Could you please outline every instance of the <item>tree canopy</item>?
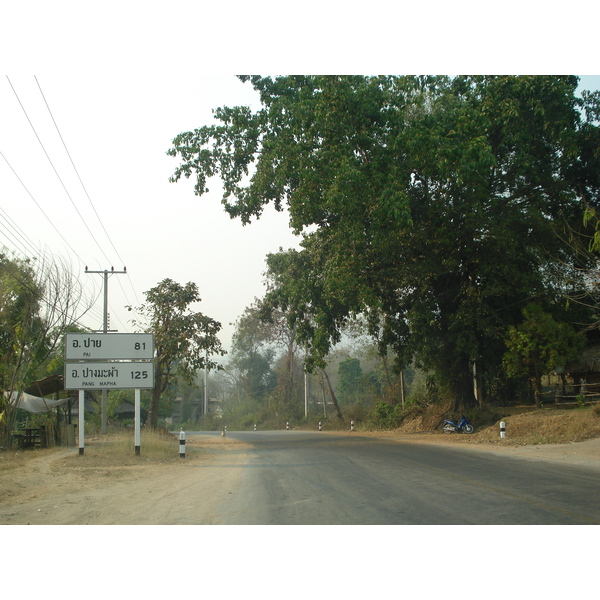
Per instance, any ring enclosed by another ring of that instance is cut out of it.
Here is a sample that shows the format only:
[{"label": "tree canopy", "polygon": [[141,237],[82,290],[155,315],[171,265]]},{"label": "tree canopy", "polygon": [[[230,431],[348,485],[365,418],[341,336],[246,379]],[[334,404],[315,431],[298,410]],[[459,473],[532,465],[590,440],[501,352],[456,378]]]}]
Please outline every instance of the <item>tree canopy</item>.
[{"label": "tree canopy", "polygon": [[216,124],[178,135],[167,153],[181,160],[171,179],[195,177],[195,194],[206,194],[210,177],[218,176],[223,181],[225,210],[245,223],[260,215],[266,203],[289,210],[291,228],[303,235],[302,248],[268,256],[270,287],[267,302],[286,311],[300,341],[312,351],[309,364],[320,364],[349,316],[364,313],[383,350],[392,347],[401,365],[413,359],[434,372],[457,409],[473,405],[473,366],[489,381],[500,368],[507,328],[522,321],[522,306],[533,297],[550,309],[561,300],[565,269],[576,274],[577,258],[560,234],[567,223],[574,231],[582,228],[583,202],[597,199],[598,97],[576,98],[576,76],[487,76],[433,77],[296,76],[276,77],[243,76],[260,94],[261,108],[253,113],[248,107],[220,108],[215,111]]},{"label": "tree canopy", "polygon": [[148,416],[148,426],[153,429],[157,428],[158,410],[161,396],[178,376],[188,383],[193,384],[197,370],[207,367],[215,370],[220,366],[209,356],[225,354],[217,335],[221,328],[221,324],[200,312],[194,312],[191,306],[201,300],[196,283],[191,282],[181,285],[167,278],[145,293],[146,303],[135,309],[142,319],[132,321],[134,325],[142,327],[145,332],[153,333],[156,357],[155,366],[155,386],[153,390]]}]

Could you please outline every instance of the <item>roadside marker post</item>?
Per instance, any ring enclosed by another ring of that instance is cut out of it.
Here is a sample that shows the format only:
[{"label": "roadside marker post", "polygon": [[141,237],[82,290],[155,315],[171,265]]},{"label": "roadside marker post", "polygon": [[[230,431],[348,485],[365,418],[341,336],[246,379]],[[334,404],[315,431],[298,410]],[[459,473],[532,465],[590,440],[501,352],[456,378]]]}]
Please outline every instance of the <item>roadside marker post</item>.
[{"label": "roadside marker post", "polygon": [[351,421],[351,431],[354,431],[354,421]]},{"label": "roadside marker post", "polygon": [[289,422],[286,422],[286,430],[289,430]]},{"label": "roadside marker post", "polygon": [[179,440],[180,438],[179,445],[179,457],[181,458],[185,458],[185,454],[186,450],[185,446],[186,442],[186,436],[184,431],[181,427],[180,433]]},{"label": "roadside marker post", "polygon": [[257,425],[255,423],[254,425],[254,431],[258,430],[257,429]]},{"label": "roadside marker post", "polygon": [[319,431],[322,431],[322,423],[320,420],[318,424]]},{"label": "roadside marker post", "polygon": [[500,424],[500,435],[501,439],[505,439],[506,435],[506,423],[503,421],[501,421]]}]

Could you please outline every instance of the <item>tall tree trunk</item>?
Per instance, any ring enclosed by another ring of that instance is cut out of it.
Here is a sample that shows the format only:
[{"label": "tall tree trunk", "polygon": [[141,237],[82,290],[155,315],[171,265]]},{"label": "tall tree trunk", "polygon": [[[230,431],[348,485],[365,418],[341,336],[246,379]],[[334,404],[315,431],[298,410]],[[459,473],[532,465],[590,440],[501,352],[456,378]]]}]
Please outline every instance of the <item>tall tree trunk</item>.
[{"label": "tall tree trunk", "polygon": [[153,430],[157,430],[159,404],[161,395],[166,389],[167,385],[165,379],[160,358],[157,358],[155,365],[155,386],[152,390],[150,404],[147,417],[146,427]]},{"label": "tall tree trunk", "polygon": [[343,417],[342,413],[338,404],[336,396],[333,389],[326,371],[323,369],[321,369],[328,387],[329,393],[335,408],[338,419],[342,419]]},{"label": "tall tree trunk", "polygon": [[161,392],[159,387],[157,385],[152,391],[150,404],[147,417],[146,427],[147,427],[153,430],[157,429],[158,412],[158,408],[160,399]]},{"label": "tall tree trunk", "polygon": [[453,379],[449,384],[452,401],[452,410],[456,412],[464,412],[477,406],[477,401],[475,397],[473,385],[473,377],[472,368],[468,361],[463,361],[463,367],[457,370]]}]

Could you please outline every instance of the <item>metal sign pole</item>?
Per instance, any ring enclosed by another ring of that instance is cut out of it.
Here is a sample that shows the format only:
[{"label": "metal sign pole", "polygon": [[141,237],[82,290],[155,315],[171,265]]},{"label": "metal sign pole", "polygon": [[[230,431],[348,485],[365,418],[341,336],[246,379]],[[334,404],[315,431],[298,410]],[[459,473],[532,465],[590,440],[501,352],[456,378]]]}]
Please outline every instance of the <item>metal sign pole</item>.
[{"label": "metal sign pole", "polygon": [[140,456],[140,413],[141,393],[140,389],[135,389],[135,454]]},{"label": "metal sign pole", "polygon": [[79,413],[78,417],[79,437],[79,455],[84,455],[84,404],[85,392],[82,388],[79,391]]}]

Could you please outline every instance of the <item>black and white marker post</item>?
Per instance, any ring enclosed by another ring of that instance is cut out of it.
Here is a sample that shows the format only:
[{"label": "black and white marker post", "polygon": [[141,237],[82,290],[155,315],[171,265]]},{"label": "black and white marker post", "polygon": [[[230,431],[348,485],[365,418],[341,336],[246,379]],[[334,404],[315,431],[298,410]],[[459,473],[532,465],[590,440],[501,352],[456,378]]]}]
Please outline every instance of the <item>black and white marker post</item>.
[{"label": "black and white marker post", "polygon": [[185,445],[185,433],[181,427],[180,433],[179,452],[179,457],[181,458],[185,458],[185,450],[186,452]]}]

